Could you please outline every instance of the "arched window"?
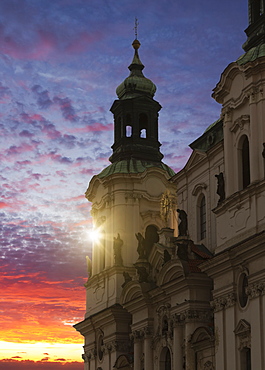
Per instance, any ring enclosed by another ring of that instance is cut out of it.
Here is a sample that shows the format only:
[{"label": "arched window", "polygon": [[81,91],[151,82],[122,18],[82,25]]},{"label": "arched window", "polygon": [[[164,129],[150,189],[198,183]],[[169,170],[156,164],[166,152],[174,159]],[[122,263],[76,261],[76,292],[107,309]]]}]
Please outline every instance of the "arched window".
[{"label": "arched window", "polygon": [[126,127],[125,125],[125,133],[126,137],[131,137],[132,135],[132,122],[131,115],[129,114],[126,115],[125,123]]},{"label": "arched window", "polygon": [[245,135],[245,137],[242,144],[242,174],[243,184],[243,188],[247,187],[250,183],[250,170],[249,151],[249,142],[247,137]]},{"label": "arched window", "polygon": [[140,136],[142,138],[146,138],[146,129],[141,129]]},{"label": "arched window", "polygon": [[245,347],[240,351],[241,363],[241,369],[244,370],[251,370],[251,349],[249,347]]},{"label": "arched window", "polygon": [[147,253],[148,256],[150,253],[154,243],[156,243],[159,241],[158,230],[156,226],[152,225],[148,225],[145,232],[145,245]]},{"label": "arched window", "polygon": [[202,240],[206,238],[206,203],[205,196],[203,195],[200,200],[199,203],[198,212],[199,210],[199,240]]},{"label": "arched window", "polygon": [[132,135],[132,126],[126,126],[126,137],[131,137]]},{"label": "arched window", "polygon": [[243,370],[251,370],[251,327],[249,323],[244,319],[241,319],[238,324],[234,331],[237,341],[237,345],[240,352],[240,369]]},{"label": "arched window", "polygon": [[246,188],[250,183],[250,168],[249,147],[249,141],[247,136],[245,135],[244,135],[240,138],[238,147],[239,153],[239,160],[238,164],[239,172],[239,190]]},{"label": "arched window", "polygon": [[97,349],[98,357],[99,361],[102,361],[104,353],[103,352],[103,347],[104,343],[103,340],[103,336],[101,333],[98,338],[97,345]]},{"label": "arched window", "polygon": [[164,347],[161,353],[160,364],[160,370],[171,370],[171,355],[170,351],[168,347]]},{"label": "arched window", "polygon": [[146,114],[145,113],[141,113],[139,116],[139,129],[140,137],[143,138],[147,138],[148,136],[148,118]]}]

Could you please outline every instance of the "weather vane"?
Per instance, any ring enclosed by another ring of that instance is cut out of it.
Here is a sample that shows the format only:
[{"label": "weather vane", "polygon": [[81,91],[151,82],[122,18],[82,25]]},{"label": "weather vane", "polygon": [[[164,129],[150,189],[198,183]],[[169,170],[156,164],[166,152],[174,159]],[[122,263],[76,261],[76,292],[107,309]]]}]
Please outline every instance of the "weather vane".
[{"label": "weather vane", "polygon": [[138,27],[139,23],[137,17],[135,17],[135,28],[134,26],[135,33],[135,37],[137,40],[138,34]]}]

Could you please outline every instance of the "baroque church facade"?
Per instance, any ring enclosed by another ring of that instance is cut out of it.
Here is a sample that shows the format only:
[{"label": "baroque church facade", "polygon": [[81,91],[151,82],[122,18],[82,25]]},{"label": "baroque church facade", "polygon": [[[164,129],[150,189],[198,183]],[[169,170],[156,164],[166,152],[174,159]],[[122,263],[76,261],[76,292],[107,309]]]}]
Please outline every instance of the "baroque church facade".
[{"label": "baroque church facade", "polygon": [[249,0],[249,25],[246,30],[247,40],[243,46],[244,54],[236,61],[227,66],[213,91],[213,97],[221,106],[221,117],[190,145],[192,153],[184,168],[176,174],[163,162],[158,137],[158,117],[161,106],[154,98],[156,87],[143,73],[144,66],[139,57],[139,40],[133,41],[134,57],[129,67],[130,75],[116,89],[118,98],[111,107],[114,118],[114,144],[109,166],[92,178],[86,193],[87,199],[91,202],[94,227],[100,231],[100,238],[93,244],[92,261],[88,259],[88,279],[86,283],[86,312],[84,320],[74,326],[84,337],[84,370],[184,370],[265,370],[265,122],[265,0]]}]

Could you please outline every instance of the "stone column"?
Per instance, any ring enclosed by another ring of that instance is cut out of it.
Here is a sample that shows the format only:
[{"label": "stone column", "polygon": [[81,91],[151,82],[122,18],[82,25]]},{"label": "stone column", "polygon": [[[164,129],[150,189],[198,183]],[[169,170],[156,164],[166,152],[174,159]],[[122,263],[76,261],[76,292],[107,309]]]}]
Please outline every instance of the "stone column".
[{"label": "stone column", "polygon": [[173,369],[176,370],[182,370],[183,368],[183,355],[182,351],[183,337],[183,329],[181,325],[175,324],[173,331],[173,349],[174,347],[173,354]]},{"label": "stone column", "polygon": [[249,134],[250,132],[249,141],[249,145],[250,167],[250,181],[251,183],[259,179],[259,165],[261,158],[262,160],[261,153],[262,148],[258,144],[260,143],[259,136],[259,132],[258,128],[259,124],[258,111],[258,105],[257,101],[259,93],[257,88],[251,91],[249,107],[250,107],[250,119]]},{"label": "stone column", "polygon": [[227,370],[226,368],[226,364],[225,360],[226,356],[225,350],[226,350],[225,344],[226,340],[225,335],[226,335],[224,322],[225,322],[224,308],[225,304],[225,300],[222,296],[217,298],[216,297],[212,303],[212,306],[214,310],[214,315],[215,335],[216,339],[215,352],[215,356],[216,370]]},{"label": "stone column", "polygon": [[235,156],[233,152],[234,149],[233,144],[233,135],[231,131],[230,130],[232,123],[232,110],[229,108],[223,109],[224,117],[223,131],[224,135],[224,159],[225,171],[224,175],[225,179],[225,189],[226,197],[227,197],[234,193],[235,189],[235,175],[234,161],[232,160]]},{"label": "stone column", "polygon": [[147,370],[153,370],[153,358],[152,343],[152,339],[150,331],[148,329],[145,331],[144,346],[144,369]]},{"label": "stone column", "polygon": [[262,369],[263,367],[262,363],[263,359],[262,357],[264,350],[264,344],[262,340],[262,330],[261,326],[264,312],[262,312],[262,299],[261,295],[265,293],[265,287],[263,282],[258,282],[250,285],[247,289],[247,293],[250,299],[249,306],[249,310],[251,313],[251,318],[250,322],[251,328],[251,367],[254,369]]},{"label": "stone column", "polygon": [[229,294],[225,296],[225,328],[226,336],[227,340],[225,341],[226,349],[226,363],[227,369],[236,369],[236,356],[237,348],[235,347],[234,332],[235,326],[236,328],[235,317],[234,306],[236,301],[234,293],[229,293]]},{"label": "stone column", "polygon": [[143,354],[142,345],[142,336],[141,336],[139,331],[135,331],[133,332],[134,344],[134,370],[141,370],[141,359]]}]

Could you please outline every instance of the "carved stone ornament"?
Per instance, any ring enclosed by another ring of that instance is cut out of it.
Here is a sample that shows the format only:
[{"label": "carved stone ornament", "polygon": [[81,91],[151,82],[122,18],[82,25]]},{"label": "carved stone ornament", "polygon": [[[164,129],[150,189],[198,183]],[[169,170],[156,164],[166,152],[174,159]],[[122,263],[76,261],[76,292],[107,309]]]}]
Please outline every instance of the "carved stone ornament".
[{"label": "carved stone ornament", "polygon": [[265,282],[261,281],[261,282],[254,283],[250,285],[246,288],[246,293],[249,297],[251,299],[255,298],[261,295],[264,295],[265,293]]},{"label": "carved stone ornament", "polygon": [[142,198],[142,194],[134,192],[135,191],[129,191],[131,192],[126,192],[125,195],[125,199],[127,203],[130,199],[131,200],[134,202],[138,201]]},{"label": "carved stone ornament", "polygon": [[224,296],[220,297],[219,297],[215,299],[210,303],[212,308],[213,308],[214,312],[217,312],[230,307],[234,306],[234,305],[236,302],[236,297],[235,293],[230,293]]},{"label": "carved stone ornament", "polygon": [[94,360],[96,358],[97,354],[96,347],[93,348],[85,351],[86,352],[82,355],[82,359],[83,358],[85,362],[87,362],[91,360]]},{"label": "carved stone ornament", "polygon": [[97,228],[101,226],[106,221],[106,217],[104,216],[100,216],[96,221],[96,226]]},{"label": "carved stone ornament", "polygon": [[140,329],[141,330],[134,330],[131,335],[131,339],[134,341],[141,340],[144,338],[144,330]]},{"label": "carved stone ornament", "polygon": [[207,361],[204,365],[203,370],[215,370],[215,368],[212,362],[211,361]]},{"label": "carved stone ornament", "polygon": [[232,118],[232,114],[233,110],[231,107],[226,107],[222,109],[222,115],[224,118],[224,127],[226,124],[226,122],[231,122]]},{"label": "carved stone ornament", "polygon": [[245,348],[251,348],[251,327],[249,323],[245,320],[244,319],[240,320],[234,332],[238,339],[238,348],[240,351],[244,349]]},{"label": "carved stone ornament", "polygon": [[174,314],[173,319],[174,324],[183,324],[187,322],[208,322],[212,320],[213,316],[212,312],[209,310],[186,310],[182,312]]},{"label": "carved stone ornament", "polygon": [[231,128],[230,129],[231,132],[236,132],[240,129],[241,130],[243,130],[244,126],[250,123],[250,116],[248,115],[243,115],[241,116],[235,120]]},{"label": "carved stone ornament", "polygon": [[262,97],[263,95],[263,90],[262,86],[254,86],[256,87],[252,87],[249,91],[247,95],[249,99],[249,102],[252,103],[256,103],[258,101],[259,97]]},{"label": "carved stone ornament", "polygon": [[121,341],[113,340],[106,343],[104,347],[105,347],[105,351],[112,352],[121,351],[119,352],[129,353],[131,349],[131,347],[130,343],[127,342],[129,341]]}]

